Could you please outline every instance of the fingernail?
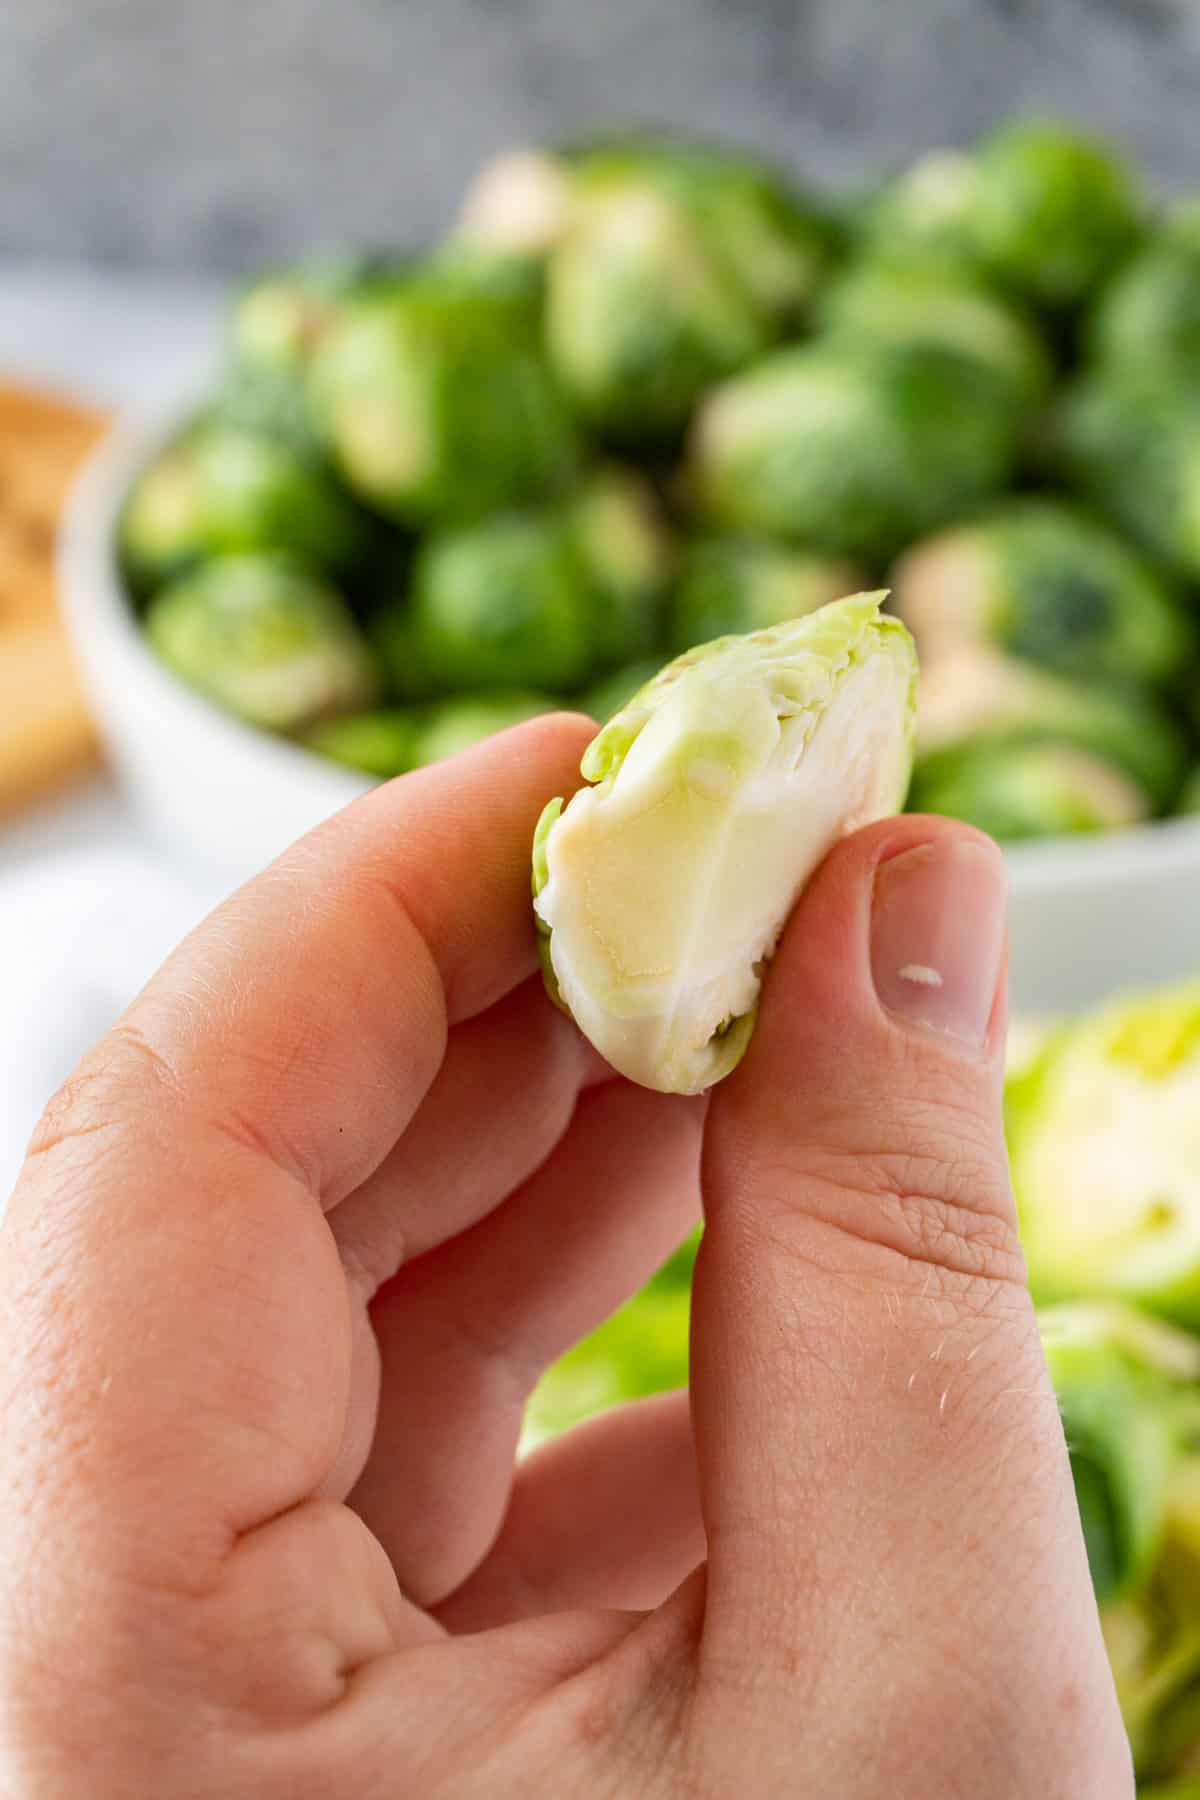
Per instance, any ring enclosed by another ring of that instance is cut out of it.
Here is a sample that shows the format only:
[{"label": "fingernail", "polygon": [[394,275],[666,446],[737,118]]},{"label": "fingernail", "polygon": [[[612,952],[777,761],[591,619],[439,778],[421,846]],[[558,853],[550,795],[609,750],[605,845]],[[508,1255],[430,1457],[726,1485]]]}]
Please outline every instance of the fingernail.
[{"label": "fingernail", "polygon": [[871,915],[871,961],[873,981],[881,1005],[898,1020],[937,1031],[978,1049],[986,1040],[1004,960],[1007,923],[1007,886],[1003,858],[993,845],[948,836],[914,848],[882,863],[876,870]]}]

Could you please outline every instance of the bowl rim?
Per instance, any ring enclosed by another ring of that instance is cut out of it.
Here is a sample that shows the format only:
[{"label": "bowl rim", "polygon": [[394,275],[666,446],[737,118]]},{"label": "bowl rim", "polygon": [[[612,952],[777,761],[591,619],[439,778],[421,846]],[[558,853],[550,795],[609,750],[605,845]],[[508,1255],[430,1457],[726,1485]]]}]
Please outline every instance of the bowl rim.
[{"label": "bowl rim", "polygon": [[[111,649],[138,665],[138,679],[148,684],[161,703],[187,718],[192,730],[240,742],[246,752],[274,765],[279,775],[309,782],[319,779],[349,800],[378,784],[302,745],[249,725],[188,688],[161,664],[143,639],[119,567],[116,551],[118,516],[133,479],[203,403],[203,391],[151,411],[119,417],[86,461],[70,490],[60,525],[57,566],[64,613],[73,636],[89,641],[103,635]],[[1067,836],[1003,846],[1013,898],[1056,897],[1142,883],[1158,874],[1166,880],[1194,874],[1200,889],[1200,817],[1161,819],[1102,833]]]}]

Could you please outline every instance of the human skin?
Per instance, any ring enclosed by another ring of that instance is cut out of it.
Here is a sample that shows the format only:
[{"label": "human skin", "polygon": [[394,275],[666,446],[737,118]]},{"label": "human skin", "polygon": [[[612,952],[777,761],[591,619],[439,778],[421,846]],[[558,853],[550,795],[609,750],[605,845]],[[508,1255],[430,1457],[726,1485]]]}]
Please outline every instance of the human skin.
[{"label": "human skin", "polygon": [[[569,790],[590,725],[556,715],[374,791],[303,841],[192,934],[48,1106],[0,1235],[0,1766],[4,1796],[357,1800],[625,1796],[1129,1800],[1133,1779],[1091,1593],[1059,1419],[1025,1285],[1000,1128],[1004,942],[1003,863],[988,841],[951,821],[906,817],[864,829],[831,852],[794,911],[767,979],[759,1026],[743,1064],[706,1102],[653,1095],[613,1078],[540,989],[528,891],[529,837],[545,796]],[[522,1405],[541,1370],[639,1286],[696,1221],[707,1221],[695,1279],[691,1392],[622,1407],[515,1464]]]}]

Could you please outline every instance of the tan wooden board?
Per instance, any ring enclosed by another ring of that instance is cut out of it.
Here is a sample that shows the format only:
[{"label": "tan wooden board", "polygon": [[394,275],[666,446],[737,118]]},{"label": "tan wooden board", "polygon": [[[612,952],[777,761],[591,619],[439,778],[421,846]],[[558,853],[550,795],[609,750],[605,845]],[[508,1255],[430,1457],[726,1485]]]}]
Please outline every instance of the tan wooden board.
[{"label": "tan wooden board", "polygon": [[61,508],[80,464],[105,430],[106,419],[91,409],[0,381],[0,818],[93,760],[96,742],[65,630],[60,622],[54,571],[54,546]]}]

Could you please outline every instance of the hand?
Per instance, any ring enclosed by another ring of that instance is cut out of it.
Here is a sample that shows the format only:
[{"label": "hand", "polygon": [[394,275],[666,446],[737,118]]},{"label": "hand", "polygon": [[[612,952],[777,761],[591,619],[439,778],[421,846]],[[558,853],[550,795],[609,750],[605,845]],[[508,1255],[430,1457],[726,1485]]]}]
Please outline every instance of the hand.
[{"label": "hand", "polygon": [[[0,1271],[3,1791],[14,1796],[363,1800],[687,1795],[1114,1800],[1132,1793],[1129,1761],[1096,1622],[1062,1435],[1023,1278],[1000,1129],[1004,937],[1003,864],[987,841],[949,822],[909,817],[867,829],[832,853],[798,906],[773,964],[752,1049],[708,1104],[655,1096],[614,1080],[540,991],[528,897],[529,834],[542,800],[569,785],[586,735],[582,722],[557,717],[374,792],[306,839],[193,933],[48,1107],[7,1218]],[[662,1397],[603,1417],[513,1467],[522,1405],[540,1371],[648,1277],[697,1216],[701,1132],[706,1230],[695,1283],[692,1397]]]}]

